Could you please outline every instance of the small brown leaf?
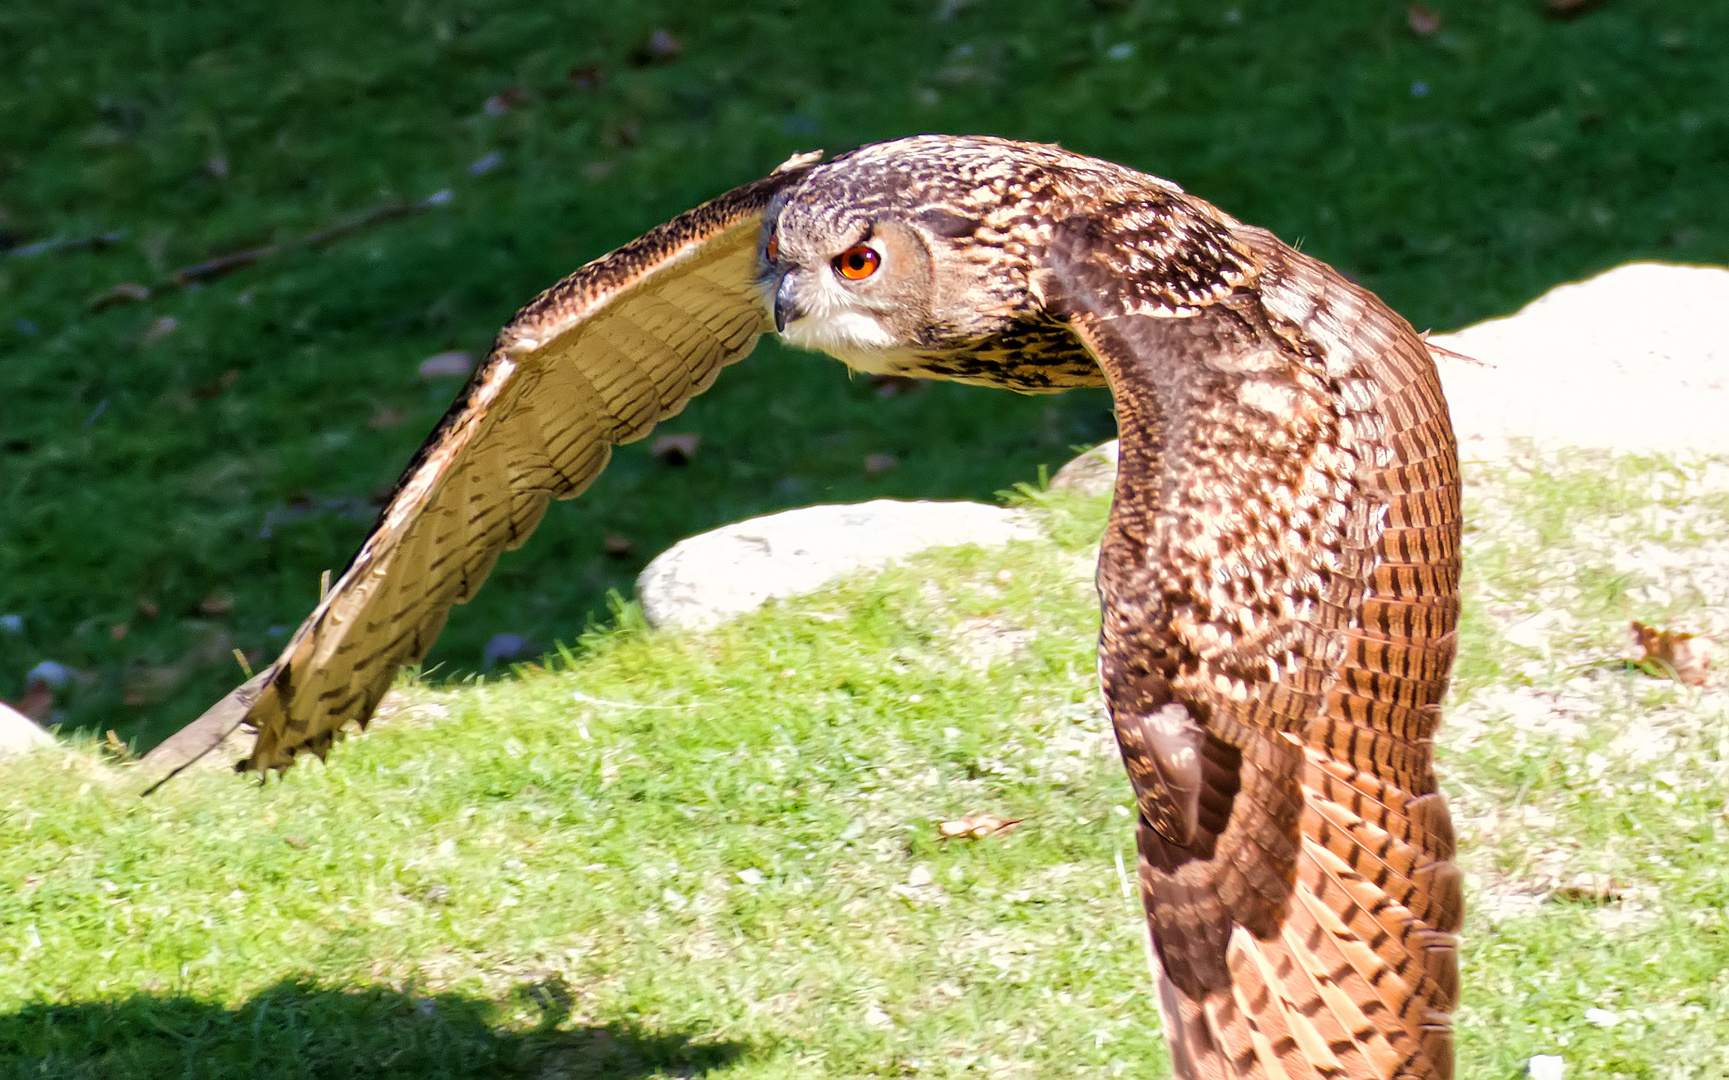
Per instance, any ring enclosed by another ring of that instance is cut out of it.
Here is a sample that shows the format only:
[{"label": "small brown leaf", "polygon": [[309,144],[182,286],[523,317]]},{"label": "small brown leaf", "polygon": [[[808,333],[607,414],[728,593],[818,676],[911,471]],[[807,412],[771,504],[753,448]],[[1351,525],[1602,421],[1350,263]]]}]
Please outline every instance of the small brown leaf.
[{"label": "small brown leaf", "polygon": [[44,679],[38,678],[30,681],[23,696],[13,705],[17,711],[37,722],[42,722],[48,719],[52,713],[54,701],[53,689]]},{"label": "small brown leaf", "polygon": [[864,470],[867,476],[875,477],[894,469],[899,466],[899,460],[895,455],[883,453],[867,455],[864,464]]},{"label": "small brown leaf", "polygon": [[939,832],[943,839],[980,839],[992,835],[1006,835],[1017,827],[1024,819],[1004,819],[989,815],[968,815],[962,818],[939,823]]},{"label": "small brown leaf", "polygon": [[1440,15],[1423,3],[1412,3],[1407,6],[1407,23],[1412,32],[1418,36],[1430,36],[1439,30],[1441,23]]},{"label": "small brown leaf", "polygon": [[209,617],[222,617],[228,615],[233,607],[233,601],[231,597],[215,594],[211,594],[200,601],[197,607],[197,613]]},{"label": "small brown leaf", "polygon": [[604,539],[604,550],[609,557],[617,559],[627,558],[634,552],[634,543],[627,537],[615,533],[606,535]]},{"label": "small brown leaf", "polygon": [[670,466],[684,466],[694,457],[701,442],[701,435],[693,433],[660,435],[651,446],[651,453],[658,459]]},{"label": "small brown leaf", "polygon": [[133,755],[131,746],[119,737],[115,730],[109,728],[102,743],[102,748],[115,758],[121,760],[129,760]]},{"label": "small brown leaf", "polygon": [[473,355],[465,351],[453,350],[436,354],[422,361],[418,367],[419,377],[424,380],[466,376],[473,370],[475,359]]},{"label": "small brown leaf", "polygon": [[224,371],[216,380],[193,389],[189,394],[194,400],[208,400],[218,396],[232,386],[239,379],[239,372],[235,368]]},{"label": "small brown leaf", "polygon": [[1716,643],[1712,639],[1691,633],[1657,629],[1634,620],[1630,626],[1635,663],[1689,686],[1703,686]]},{"label": "small brown leaf", "polygon": [[282,838],[285,844],[297,850],[307,850],[310,846],[308,840],[302,836],[295,834],[285,834]]},{"label": "small brown leaf", "polygon": [[391,406],[381,406],[366,423],[371,430],[385,430],[398,426],[407,419],[407,414],[401,410]]},{"label": "small brown leaf", "polygon": [[1545,0],[1545,11],[1551,16],[1564,19],[1575,18],[1596,4],[1597,0]]},{"label": "small brown leaf", "polygon": [[1602,904],[1617,902],[1626,897],[1626,883],[1607,874],[1581,873],[1569,884],[1555,888],[1550,894],[1551,898],[1563,901]]},{"label": "small brown leaf", "polygon": [[112,627],[110,633],[111,640],[117,642],[122,640],[129,634],[131,627],[129,623],[121,623]]},{"label": "small brown leaf", "polygon": [[888,398],[905,395],[923,388],[924,381],[904,376],[879,374],[871,376],[869,381],[877,396],[881,398]]},{"label": "small brown leaf", "polygon": [[98,311],[114,305],[149,300],[152,291],[142,284],[131,282],[122,282],[95,296],[90,301],[90,306]]},{"label": "small brown leaf", "polygon": [[501,116],[528,103],[531,99],[531,95],[526,89],[519,87],[512,87],[488,98],[484,104],[483,110],[487,116],[496,117]]},{"label": "small brown leaf", "polygon": [[599,88],[603,80],[603,72],[599,65],[590,64],[572,67],[567,74],[567,82],[573,89],[588,90]]}]

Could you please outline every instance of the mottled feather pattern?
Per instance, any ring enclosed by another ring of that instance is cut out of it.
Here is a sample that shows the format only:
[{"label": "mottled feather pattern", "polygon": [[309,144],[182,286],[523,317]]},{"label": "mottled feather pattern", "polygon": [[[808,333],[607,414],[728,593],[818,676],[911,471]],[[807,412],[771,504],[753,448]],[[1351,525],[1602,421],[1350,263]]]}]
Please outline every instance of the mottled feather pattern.
[{"label": "mottled feather pattern", "polygon": [[[818,290],[831,325],[789,303],[802,342],[867,369],[1040,392],[1109,383],[1122,436],[1118,484],[1100,554],[1100,680],[1137,807],[1138,871],[1166,1036],[1180,1078],[1449,1079],[1462,893],[1449,814],[1435,783],[1433,742],[1455,650],[1459,603],[1460,505],[1456,447],[1430,352],[1406,322],[1333,270],[1156,177],[1049,146],[986,138],[921,136],[858,149],[821,165],[810,155],[666,224],[573,274],[522,309],[404,475],[373,534],[267,675],[230,695],[259,733],[248,768],[285,768],[299,751],[325,752],[349,719],[365,723],[399,667],[425,655],[452,605],[474,595],[500,552],[523,542],[552,498],[576,495],[604,468],[612,446],[640,437],[751,348],[788,283]],[[874,237],[903,262],[853,291],[828,277],[834,256]]]},{"label": "mottled feather pattern", "polygon": [[[1189,257],[1185,303],[1173,303],[1167,283],[1137,296],[1116,222],[1144,236],[1158,228],[1108,207],[1073,220],[1053,238],[1051,297],[1079,314],[1074,325],[1111,377],[1123,438],[1117,498],[1101,557],[1101,673],[1141,812],[1141,878],[1179,1076],[1451,1076],[1450,1012],[1457,998],[1456,939],[1463,908],[1446,809],[1434,787],[1432,742],[1451,659],[1458,604],[1457,455],[1430,357],[1416,334],[1374,298],[1264,233],[1207,214],[1199,218],[1205,254]],[[1208,794],[1229,808],[1222,824],[1186,844],[1145,718],[1172,697],[1184,703],[1207,738],[1242,756],[1236,785],[1209,783]]]}]

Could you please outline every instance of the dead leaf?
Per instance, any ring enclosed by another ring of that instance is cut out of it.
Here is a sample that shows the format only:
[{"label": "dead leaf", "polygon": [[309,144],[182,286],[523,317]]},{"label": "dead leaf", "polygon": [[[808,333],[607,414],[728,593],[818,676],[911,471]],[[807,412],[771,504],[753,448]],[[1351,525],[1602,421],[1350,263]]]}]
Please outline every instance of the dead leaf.
[{"label": "dead leaf", "polygon": [[1581,873],[1569,884],[1555,888],[1549,896],[1553,899],[1570,902],[1605,904],[1621,901],[1626,895],[1626,883],[1605,874]]},{"label": "dead leaf", "polygon": [[95,296],[90,301],[90,306],[97,311],[114,305],[133,302],[141,302],[149,299],[152,291],[146,286],[133,282],[122,282]]},{"label": "dead leaf", "polygon": [[1670,677],[1688,686],[1703,686],[1716,643],[1705,636],[1679,631],[1659,630],[1634,620],[1630,625],[1634,662],[1663,676]]},{"label": "dead leaf", "polygon": [[1407,6],[1407,22],[1412,32],[1418,36],[1430,36],[1440,29],[1441,22],[1439,14],[1423,3],[1412,3]]},{"label": "dead leaf", "polygon": [[119,738],[115,730],[109,728],[102,743],[102,748],[115,758],[122,761],[131,759],[133,755],[131,746]]},{"label": "dead leaf", "polygon": [[924,387],[924,381],[904,376],[879,374],[871,376],[869,381],[879,398],[889,398],[911,393]]},{"label": "dead leaf", "polygon": [[489,97],[484,104],[483,110],[487,116],[496,117],[501,116],[532,101],[532,96],[525,88],[513,87]]},{"label": "dead leaf", "polygon": [[867,476],[875,477],[894,469],[899,466],[899,459],[895,455],[883,453],[869,454],[864,461],[864,470]]},{"label": "dead leaf", "polygon": [[46,680],[39,678],[30,681],[23,695],[13,706],[20,713],[39,723],[47,720],[52,713],[54,701],[53,689]]},{"label": "dead leaf", "polygon": [[424,380],[432,380],[441,378],[467,376],[472,370],[475,364],[475,357],[466,351],[453,350],[436,354],[422,361],[418,367],[419,377]]},{"label": "dead leaf", "polygon": [[617,534],[607,534],[604,539],[604,550],[609,557],[619,559],[627,558],[633,553],[634,545],[630,538]]},{"label": "dead leaf", "polygon": [[1017,827],[1024,819],[1004,819],[985,814],[978,814],[939,823],[939,833],[945,839],[980,839],[992,835],[1006,835]]},{"label": "dead leaf", "polygon": [[407,414],[403,411],[391,406],[381,406],[366,423],[371,430],[384,430],[398,426],[407,419]]},{"label": "dead leaf", "polygon": [[228,615],[233,607],[233,601],[231,597],[215,594],[211,594],[200,601],[197,607],[197,612],[201,615],[212,617],[222,617]]},{"label": "dead leaf", "polygon": [[122,640],[129,634],[131,627],[129,623],[121,623],[112,627],[110,633],[111,640],[117,642]]},{"label": "dead leaf", "polygon": [[308,840],[301,836],[296,834],[284,834],[283,839],[284,843],[297,850],[307,850],[310,846]]},{"label": "dead leaf", "polygon": [[665,464],[673,466],[683,466],[693,459],[701,441],[700,435],[693,433],[660,435],[651,446],[651,453]]},{"label": "dead leaf", "polygon": [[1545,10],[1550,16],[1566,19],[1577,17],[1593,6],[1598,0],[1545,0]]},{"label": "dead leaf", "polygon": [[200,386],[190,391],[190,396],[196,400],[207,400],[218,396],[232,386],[239,379],[239,372],[235,368],[224,371],[215,381]]},{"label": "dead leaf", "polygon": [[599,88],[603,80],[603,72],[599,65],[590,64],[572,67],[567,74],[567,82],[573,89],[588,90]]}]

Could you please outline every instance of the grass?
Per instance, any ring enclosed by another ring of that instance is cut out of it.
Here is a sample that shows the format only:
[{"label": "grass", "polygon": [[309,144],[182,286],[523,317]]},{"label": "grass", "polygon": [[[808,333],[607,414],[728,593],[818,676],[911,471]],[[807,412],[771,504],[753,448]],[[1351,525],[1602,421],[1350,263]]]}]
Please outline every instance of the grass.
[{"label": "grass", "polygon": [[[1634,258],[1728,262],[1729,8],[1670,0],[1613,0],[1571,22],[1545,20],[1537,2],[1439,3],[1440,32],[1414,36],[1400,4],[1097,0],[755,5],[433,2],[349,6],[322,0],[207,5],[151,0],[120,6],[9,5],[0,11],[0,490],[0,614],[19,616],[19,633],[0,632],[0,695],[15,701],[40,660],[76,669],[53,714],[65,731],[109,731],[142,750],[183,724],[236,681],[232,647],[263,661],[314,602],[320,571],[341,568],[365,531],[372,506],[456,388],[416,378],[418,361],[446,348],[479,350],[521,301],[583,261],[797,151],[937,129],[1051,140],[1163,174],[1353,273],[1422,327],[1449,328],[1510,310],[1552,285]],[[1111,432],[1107,398],[1097,393],[1034,399],[941,385],[887,400],[831,363],[765,346],[670,425],[705,439],[695,462],[679,471],[628,447],[590,494],[555,508],[528,549],[506,557],[486,591],[453,619],[431,662],[449,677],[484,670],[484,643],[506,631],[544,648],[574,638],[651,556],[683,535],[790,504],[884,496],[985,497]],[[138,302],[93,306],[118,284],[156,285],[179,266],[308,234],[357,214],[448,189],[449,203]],[[683,50],[665,63],[633,60],[656,26],[670,30]],[[39,243],[113,234],[117,243],[40,251]],[[862,464],[878,452],[898,455],[900,468],[873,478]],[[600,84],[579,88],[566,73],[593,65]],[[622,559],[604,553],[608,533],[634,543]]]},{"label": "grass", "polygon": [[[74,743],[0,766],[0,1075],[41,1076],[1048,1076],[1162,1075],[1164,1059],[1136,913],[1115,860],[1131,857],[1126,791],[1092,676],[1096,606],[1089,573],[1104,502],[1045,495],[1034,503],[1053,540],[941,552],[766,609],[703,636],[647,631],[628,621],[549,662],[461,689],[405,684],[399,706],[371,733],[261,789],[220,770],[197,771],[142,802],[137,778],[100,743]],[[1514,1078],[1534,1053],[1562,1053],[1574,1075],[1647,1078],[1722,1077],[1729,1048],[1729,842],[1721,793],[1729,772],[1722,677],[1700,692],[1643,676],[1618,661],[1627,618],[1724,634],[1729,628],[1729,466],[1529,456],[1471,474],[1466,651],[1442,742],[1443,784],[1454,806],[1468,883],[1459,1076]],[[1007,836],[944,842],[936,825],[972,812],[1025,820]]]}]

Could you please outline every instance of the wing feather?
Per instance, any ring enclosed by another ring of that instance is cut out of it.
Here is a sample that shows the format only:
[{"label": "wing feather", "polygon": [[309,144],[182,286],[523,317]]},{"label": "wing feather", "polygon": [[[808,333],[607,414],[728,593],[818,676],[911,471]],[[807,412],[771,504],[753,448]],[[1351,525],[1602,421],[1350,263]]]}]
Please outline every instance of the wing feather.
[{"label": "wing feather", "polygon": [[[1457,1000],[1457,940],[1463,908],[1451,825],[1433,775],[1433,740],[1454,652],[1459,603],[1459,504],[1456,450],[1432,362],[1418,335],[1371,296],[1271,238],[1192,201],[1185,242],[1208,249],[1218,287],[1205,304],[1156,304],[1157,286],[1122,284],[1149,263],[1132,252],[1157,245],[1144,214],[1094,214],[1056,227],[1046,294],[1109,377],[1122,433],[1117,494],[1101,552],[1101,678],[1139,805],[1140,875],[1173,1063],[1178,1076],[1445,1080],[1453,1075],[1449,1014]],[[1172,714],[1189,718],[1188,743],[1207,747],[1199,799],[1171,777],[1172,737],[1148,730]]]},{"label": "wing feather", "polygon": [[612,446],[639,438],[711,384],[721,368],[747,354],[772,320],[755,277],[762,215],[777,191],[804,174],[816,158],[806,154],[761,180],[696,208],[572,274],[527,305],[500,334],[490,354],[402,476],[372,533],[263,678],[235,691],[212,716],[238,717],[258,734],[243,769],[285,769],[302,750],[323,754],[351,719],[364,726],[401,667],[418,662],[435,641],[452,605],[468,601],[482,585],[501,553],[525,543],[553,499],[578,496],[606,466]]}]

